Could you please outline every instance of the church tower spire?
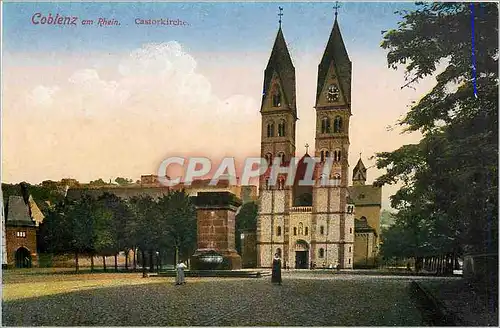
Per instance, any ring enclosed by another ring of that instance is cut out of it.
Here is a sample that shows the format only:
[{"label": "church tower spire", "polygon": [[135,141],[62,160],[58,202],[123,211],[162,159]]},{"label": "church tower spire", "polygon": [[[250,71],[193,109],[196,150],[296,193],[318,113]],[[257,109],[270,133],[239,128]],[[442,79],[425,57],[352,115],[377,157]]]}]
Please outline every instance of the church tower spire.
[{"label": "church tower spire", "polygon": [[[349,128],[349,121],[351,114],[351,73],[352,67],[340,30],[336,14],[334,22],[325,50],[318,68],[317,92],[316,97],[316,133],[315,156],[319,157],[323,160],[327,157],[333,157],[334,163],[334,170],[332,170],[332,177],[336,175],[340,180],[340,186],[347,186],[348,182],[348,166]],[[339,7],[333,7],[337,10]]]},{"label": "church tower spire", "polygon": [[353,170],[353,176],[352,180],[353,182],[353,186],[356,186],[365,185],[366,179],[366,174],[367,170],[364,165],[362,161],[361,156]]},{"label": "church tower spire", "polygon": [[[295,131],[297,117],[296,100],[296,89],[295,70],[283,33],[281,25],[282,8],[280,6],[280,24],[267,66],[264,72],[264,79],[262,101],[260,110],[262,118],[261,143],[261,156],[267,159],[269,164],[276,157],[280,158],[282,163],[288,163],[291,158],[295,156]],[[260,186],[263,187],[263,181]]]},{"label": "church tower spire", "polygon": [[[313,199],[325,199],[328,206],[322,205],[322,202],[313,202],[313,213],[325,213],[326,218],[324,222],[338,222],[334,229],[338,229],[339,242],[337,247],[334,251],[342,266],[351,266],[351,253],[353,238],[353,217],[348,188],[348,176],[349,122],[351,114],[351,62],[344,44],[336,14],[333,26],[321,60],[318,66],[318,74],[316,100],[316,123],[315,156],[320,158],[322,163],[320,167],[329,159],[328,163],[333,162],[328,179],[336,182],[334,186],[324,186],[320,184],[313,188]],[[320,216],[316,216],[315,221],[319,222],[324,219]],[[316,236],[317,240],[321,240],[322,234]],[[337,200],[335,206],[332,205],[332,200]]]}]

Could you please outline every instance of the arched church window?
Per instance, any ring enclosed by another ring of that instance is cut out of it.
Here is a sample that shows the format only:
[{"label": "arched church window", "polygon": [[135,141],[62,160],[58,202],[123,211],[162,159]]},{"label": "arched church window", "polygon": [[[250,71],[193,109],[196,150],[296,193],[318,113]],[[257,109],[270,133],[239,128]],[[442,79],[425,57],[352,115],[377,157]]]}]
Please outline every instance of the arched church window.
[{"label": "arched church window", "polygon": [[280,107],[281,105],[281,94],[278,88],[276,87],[275,91],[273,92],[272,99],[273,107]]},{"label": "arched church window", "polygon": [[267,137],[274,137],[274,124],[275,123],[271,122],[267,124]]},{"label": "arched church window", "polygon": [[293,227],[294,235],[297,235],[297,229],[295,226],[294,229]]},{"label": "arched church window", "polygon": [[327,159],[330,155],[329,151],[326,151],[325,154],[325,159]]},{"label": "arched church window", "polygon": [[334,153],[334,161],[340,161],[341,159],[341,151],[339,150],[335,150]]},{"label": "arched church window", "polygon": [[319,258],[323,258],[324,256],[324,250],[325,249],[321,248],[319,250]]},{"label": "arched church window", "polygon": [[330,133],[331,131],[330,119],[327,117],[323,117],[321,121],[321,133]]},{"label": "arched church window", "polygon": [[278,128],[278,136],[282,137],[285,136],[285,130],[286,122],[283,120],[279,123]]},{"label": "arched church window", "polygon": [[351,247],[349,247],[349,252],[351,252]]},{"label": "arched church window", "polygon": [[265,156],[265,158],[267,162],[268,165],[271,165],[272,163],[272,155],[271,153],[267,153]]},{"label": "arched church window", "polygon": [[321,151],[320,154],[320,161],[323,162],[324,162],[325,158],[325,154],[324,151]]},{"label": "arched church window", "polygon": [[339,184],[340,186],[341,178],[340,173],[339,175],[338,173],[334,175],[333,178],[335,182],[333,183],[338,186]]},{"label": "arched church window", "polygon": [[307,237],[308,233],[308,227],[305,227],[305,234]]},{"label": "arched church window", "polygon": [[338,133],[342,132],[342,118],[340,116],[336,116],[334,120],[334,133]]},{"label": "arched church window", "polygon": [[299,230],[298,231],[299,235],[302,235],[303,233],[303,224],[301,223],[299,223]]},{"label": "arched church window", "polygon": [[324,226],[320,226],[320,234],[323,235],[324,233]]},{"label": "arched church window", "polygon": [[281,152],[277,154],[279,155],[278,156],[281,160],[281,164],[283,164],[285,162],[286,158],[285,154],[283,153],[285,152]]},{"label": "arched church window", "polygon": [[281,236],[281,231],[282,233],[281,229],[281,226],[278,226],[277,229],[277,236]]}]

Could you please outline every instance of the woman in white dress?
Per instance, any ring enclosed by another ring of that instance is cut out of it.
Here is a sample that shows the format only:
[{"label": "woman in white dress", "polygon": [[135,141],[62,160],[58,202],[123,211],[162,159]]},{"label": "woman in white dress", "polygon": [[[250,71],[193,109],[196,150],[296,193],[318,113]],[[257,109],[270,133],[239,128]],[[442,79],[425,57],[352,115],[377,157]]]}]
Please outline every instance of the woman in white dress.
[{"label": "woman in white dress", "polygon": [[185,277],[184,270],[187,266],[182,262],[181,262],[177,265],[176,270],[177,270],[176,281],[176,285],[181,285],[186,283],[185,281]]}]

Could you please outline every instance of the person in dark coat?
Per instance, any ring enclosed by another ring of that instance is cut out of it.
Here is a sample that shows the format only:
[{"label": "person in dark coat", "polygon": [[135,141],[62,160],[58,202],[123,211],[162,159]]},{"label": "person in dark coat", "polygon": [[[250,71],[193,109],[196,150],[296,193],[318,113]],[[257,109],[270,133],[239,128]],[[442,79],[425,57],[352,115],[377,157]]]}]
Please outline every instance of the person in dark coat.
[{"label": "person in dark coat", "polygon": [[271,282],[274,283],[278,283],[280,286],[282,282],[281,273],[281,260],[278,254],[276,252],[274,259],[273,258],[272,271],[272,277]]}]

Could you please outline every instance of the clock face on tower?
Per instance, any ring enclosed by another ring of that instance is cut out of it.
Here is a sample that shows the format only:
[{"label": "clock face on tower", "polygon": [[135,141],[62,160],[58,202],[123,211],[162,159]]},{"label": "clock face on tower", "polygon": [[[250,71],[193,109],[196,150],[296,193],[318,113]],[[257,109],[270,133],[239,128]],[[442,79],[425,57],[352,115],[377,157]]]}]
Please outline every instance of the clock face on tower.
[{"label": "clock face on tower", "polygon": [[334,84],[333,84],[328,87],[327,96],[327,101],[330,102],[335,102],[339,100],[340,93],[338,87]]}]

